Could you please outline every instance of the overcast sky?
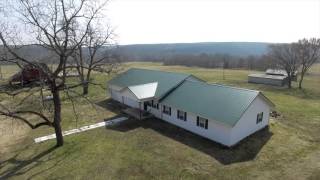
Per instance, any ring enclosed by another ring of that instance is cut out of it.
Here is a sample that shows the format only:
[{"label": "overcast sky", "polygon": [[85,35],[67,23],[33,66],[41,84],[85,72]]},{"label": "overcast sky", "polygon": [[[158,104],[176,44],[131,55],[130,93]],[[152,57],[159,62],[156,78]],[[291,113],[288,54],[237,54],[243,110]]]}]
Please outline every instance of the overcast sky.
[{"label": "overcast sky", "polygon": [[196,42],[246,41],[251,42],[292,42],[304,37],[320,37],[320,0],[111,0],[107,8],[108,17],[118,36],[119,44],[163,43]]}]

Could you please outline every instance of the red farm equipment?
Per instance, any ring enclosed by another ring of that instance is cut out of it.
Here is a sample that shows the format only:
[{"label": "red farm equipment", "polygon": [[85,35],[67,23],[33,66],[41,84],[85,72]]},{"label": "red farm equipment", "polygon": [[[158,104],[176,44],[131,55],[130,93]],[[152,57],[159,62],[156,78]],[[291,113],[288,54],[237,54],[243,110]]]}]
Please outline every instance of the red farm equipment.
[{"label": "red farm equipment", "polygon": [[28,64],[24,66],[23,67],[19,72],[15,74],[10,78],[9,83],[11,85],[17,84],[21,84],[23,86],[29,84],[33,82],[45,82],[45,71],[49,70],[48,69],[47,65],[43,63],[33,63],[36,65],[32,65]]}]

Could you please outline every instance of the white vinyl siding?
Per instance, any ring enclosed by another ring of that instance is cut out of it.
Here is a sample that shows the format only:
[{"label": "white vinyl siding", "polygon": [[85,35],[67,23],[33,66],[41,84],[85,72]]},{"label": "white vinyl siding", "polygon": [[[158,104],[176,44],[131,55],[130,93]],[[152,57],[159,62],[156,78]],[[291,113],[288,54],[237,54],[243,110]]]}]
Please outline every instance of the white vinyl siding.
[{"label": "white vinyl siding", "polygon": [[186,122],[177,118],[177,108],[171,107],[171,116],[167,115],[163,113],[159,118],[171,124],[173,124],[186,130],[194,133],[201,136],[209,139],[213,141],[218,142],[227,146],[229,145],[228,142],[230,141],[231,127],[214,120],[210,119],[208,119],[208,129],[202,128],[197,126],[197,115],[194,114],[190,112],[187,112]]},{"label": "white vinyl siding", "polygon": [[122,96],[120,92],[110,88],[109,91],[112,98],[113,99],[117,101],[122,103]]},{"label": "white vinyl siding", "polygon": [[131,107],[138,108],[139,108],[139,103],[135,98],[135,97],[130,94],[127,90],[123,91],[118,91],[110,88],[110,92],[112,99],[113,99],[119,102],[127,105]]},{"label": "white vinyl siding", "polygon": [[135,100],[125,96],[123,96],[123,103],[131,107],[136,108],[140,108],[140,106],[139,102],[138,102]]},{"label": "white vinyl siding", "polygon": [[[265,127],[269,124],[269,118],[270,108],[268,104],[264,101],[262,97],[258,96],[251,104],[247,110],[240,119],[235,125],[232,129],[231,136],[231,140],[230,145],[233,145],[237,143],[241,140],[248,136]],[[263,112],[262,121],[257,124],[257,114],[261,113],[262,112]]]}]

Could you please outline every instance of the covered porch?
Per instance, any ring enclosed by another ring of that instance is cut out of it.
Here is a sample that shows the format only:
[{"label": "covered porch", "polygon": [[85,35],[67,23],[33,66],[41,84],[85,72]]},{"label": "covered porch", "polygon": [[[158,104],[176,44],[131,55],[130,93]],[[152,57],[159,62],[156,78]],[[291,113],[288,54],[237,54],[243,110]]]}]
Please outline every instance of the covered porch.
[{"label": "covered porch", "polygon": [[130,86],[122,90],[121,92],[123,99],[123,103],[127,105],[128,106],[127,108],[123,110],[123,112],[135,118],[140,120],[152,117],[154,115],[152,115],[150,107],[151,107],[151,103],[154,99],[158,84],[157,82],[153,82],[153,83],[142,84],[140,85]]},{"label": "covered porch", "polygon": [[128,115],[135,118],[135,119],[142,120],[153,117],[153,115],[148,111],[143,110],[136,108],[129,107],[125,109],[124,108],[123,112]]}]

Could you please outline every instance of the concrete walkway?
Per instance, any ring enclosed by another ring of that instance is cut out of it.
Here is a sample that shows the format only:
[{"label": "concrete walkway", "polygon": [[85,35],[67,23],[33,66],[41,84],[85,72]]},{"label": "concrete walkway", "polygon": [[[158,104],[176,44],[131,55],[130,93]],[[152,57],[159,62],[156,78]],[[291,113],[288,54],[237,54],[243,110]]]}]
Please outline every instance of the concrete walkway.
[{"label": "concrete walkway", "polygon": [[[63,132],[63,136],[65,136],[69,135],[86,131],[100,127],[110,126],[111,125],[119,123],[128,119],[127,117],[121,117],[119,118],[102,122],[87,126],[83,126],[83,127],[66,131]],[[54,134],[50,134],[52,135],[49,135],[37,138],[34,139],[35,143],[40,143],[51,139],[55,139],[56,137],[56,135]]]}]

